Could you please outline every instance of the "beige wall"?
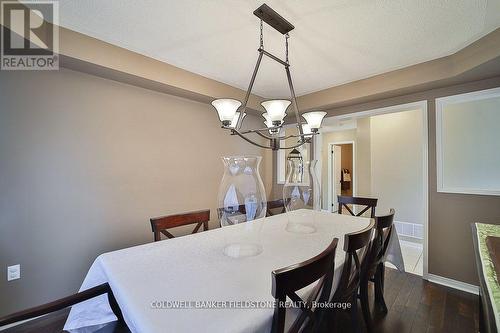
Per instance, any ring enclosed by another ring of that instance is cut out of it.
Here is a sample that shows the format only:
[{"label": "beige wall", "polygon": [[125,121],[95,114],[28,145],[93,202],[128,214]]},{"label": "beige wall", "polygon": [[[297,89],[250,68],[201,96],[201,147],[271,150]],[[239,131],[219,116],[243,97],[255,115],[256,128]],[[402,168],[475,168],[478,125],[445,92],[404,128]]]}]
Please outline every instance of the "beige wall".
[{"label": "beige wall", "polygon": [[[211,228],[217,225],[215,212],[217,193],[223,170],[220,156],[234,154],[263,154],[262,150],[222,130],[214,110],[208,105],[68,70],[51,72],[0,72],[0,266],[3,277],[8,265],[21,264],[21,279],[9,282],[0,278],[0,315],[55,299],[77,291],[94,257],[104,252],[152,241],[152,235],[148,219],[153,216],[206,208],[211,208]],[[268,192],[271,187],[271,155],[266,151],[261,169]],[[260,120],[250,116],[245,120],[260,127]]]},{"label": "beige wall", "polygon": [[423,224],[424,220],[423,177],[423,164],[424,158],[423,153],[423,118],[421,110],[409,111],[387,114],[371,117],[371,176],[372,188],[371,195],[379,199],[377,209],[379,215],[386,214],[390,208],[394,208],[396,212],[395,221]]},{"label": "beige wall", "polygon": [[371,196],[372,189],[371,188],[371,119],[369,118],[357,119],[356,137],[357,135],[356,150],[356,169],[357,173],[356,184],[356,196]]}]

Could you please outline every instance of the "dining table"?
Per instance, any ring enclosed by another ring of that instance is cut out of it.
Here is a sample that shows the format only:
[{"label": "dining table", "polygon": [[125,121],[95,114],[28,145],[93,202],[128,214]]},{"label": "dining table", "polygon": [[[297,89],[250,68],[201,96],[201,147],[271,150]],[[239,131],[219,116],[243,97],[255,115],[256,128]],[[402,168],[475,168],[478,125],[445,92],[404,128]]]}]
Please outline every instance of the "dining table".
[{"label": "dining table", "polygon": [[[124,320],[131,332],[144,333],[183,332],[270,332],[273,316],[272,271],[310,259],[325,250],[335,237],[339,239],[335,257],[334,288],[338,281],[345,257],[343,247],[345,235],[366,228],[370,222],[370,218],[336,214],[322,211],[300,210],[194,234],[127,248],[99,255],[92,264],[81,286],[80,291],[105,283],[109,284],[123,315]],[[73,306],[67,319],[64,329],[73,332],[94,332],[107,323],[117,320],[110,307],[106,296],[102,295]],[[259,245],[261,252],[255,255],[239,257],[227,254],[227,246],[250,240]],[[291,223],[297,223],[300,219],[307,220],[309,229],[302,233],[297,227],[290,228]]]}]

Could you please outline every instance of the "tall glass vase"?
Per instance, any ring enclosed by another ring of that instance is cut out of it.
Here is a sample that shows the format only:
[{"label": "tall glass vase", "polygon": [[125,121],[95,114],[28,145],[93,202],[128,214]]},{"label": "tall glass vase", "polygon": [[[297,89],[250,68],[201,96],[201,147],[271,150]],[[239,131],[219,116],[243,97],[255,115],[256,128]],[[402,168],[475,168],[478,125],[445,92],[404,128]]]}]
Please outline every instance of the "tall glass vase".
[{"label": "tall glass vase", "polygon": [[288,161],[288,171],[286,181],[283,188],[283,199],[288,217],[289,221],[287,225],[287,230],[291,232],[304,233],[312,233],[316,231],[314,223],[313,214],[311,214],[311,210],[321,211],[321,195],[320,184],[315,171],[317,160],[306,161],[294,159]]},{"label": "tall glass vase", "polygon": [[222,158],[225,167],[223,177],[219,188],[218,203],[218,214],[220,221],[222,227],[231,226],[235,226],[229,231],[225,233],[228,237],[224,251],[225,254],[232,257],[244,257],[257,255],[262,252],[262,247],[259,241],[259,234],[262,223],[253,223],[254,220],[265,217],[267,206],[267,201],[264,186],[259,172],[259,168],[262,157],[258,156],[229,156]]}]

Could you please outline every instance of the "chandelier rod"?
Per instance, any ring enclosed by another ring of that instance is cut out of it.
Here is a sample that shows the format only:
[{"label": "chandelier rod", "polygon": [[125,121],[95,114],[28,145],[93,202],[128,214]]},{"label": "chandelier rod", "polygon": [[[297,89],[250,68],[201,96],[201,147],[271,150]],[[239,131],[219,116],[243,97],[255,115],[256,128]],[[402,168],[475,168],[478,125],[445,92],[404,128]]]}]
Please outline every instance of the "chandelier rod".
[{"label": "chandelier rod", "polygon": [[297,101],[292,81],[290,72],[289,67],[285,67],[286,72],[289,86],[291,94],[293,105],[295,109],[295,112],[298,130],[299,131],[299,135],[303,135],[303,130],[301,124],[300,116],[300,112]]},{"label": "chandelier rod", "polygon": [[246,110],[247,105],[256,77],[262,59],[263,53],[259,51],[259,54],[253,73],[246,93],[244,101],[241,107],[240,108],[240,112],[237,123],[235,127],[238,131],[241,127],[243,118],[243,115]]}]

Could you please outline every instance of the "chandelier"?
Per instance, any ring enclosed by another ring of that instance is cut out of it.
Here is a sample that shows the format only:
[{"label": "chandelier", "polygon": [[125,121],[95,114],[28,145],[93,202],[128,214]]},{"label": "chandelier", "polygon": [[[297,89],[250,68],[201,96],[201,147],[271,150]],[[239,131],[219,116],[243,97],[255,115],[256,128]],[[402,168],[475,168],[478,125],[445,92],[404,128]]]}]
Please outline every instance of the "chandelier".
[{"label": "chandelier", "polygon": [[[231,135],[237,135],[252,144],[263,148],[275,150],[284,149],[292,149],[311,142],[312,137],[317,134],[326,112],[322,111],[314,111],[300,114],[292,81],[290,71],[290,66],[288,52],[288,46],[289,32],[294,29],[293,25],[268,6],[264,4],[254,11],[255,15],[260,18],[260,47],[257,49],[259,54],[243,103],[237,100],[229,98],[216,99],[211,103],[216,110],[222,124],[222,128],[231,131]],[[262,113],[264,121],[265,128],[246,130],[242,132],[241,128],[248,102],[261,61],[264,55],[284,66],[290,91],[291,100],[282,99],[268,100],[260,103],[266,112]],[[285,52],[286,58],[283,60],[264,49],[263,30],[263,21],[285,36]],[[281,136],[280,133],[284,123],[284,119],[287,114],[286,111],[291,104],[293,104],[298,132],[296,135]],[[297,144],[287,147],[282,147],[280,142],[290,138],[298,138]],[[264,145],[257,142],[250,138],[250,135],[256,135],[268,140],[268,144]],[[305,122],[301,120],[301,116],[304,118]]]}]

